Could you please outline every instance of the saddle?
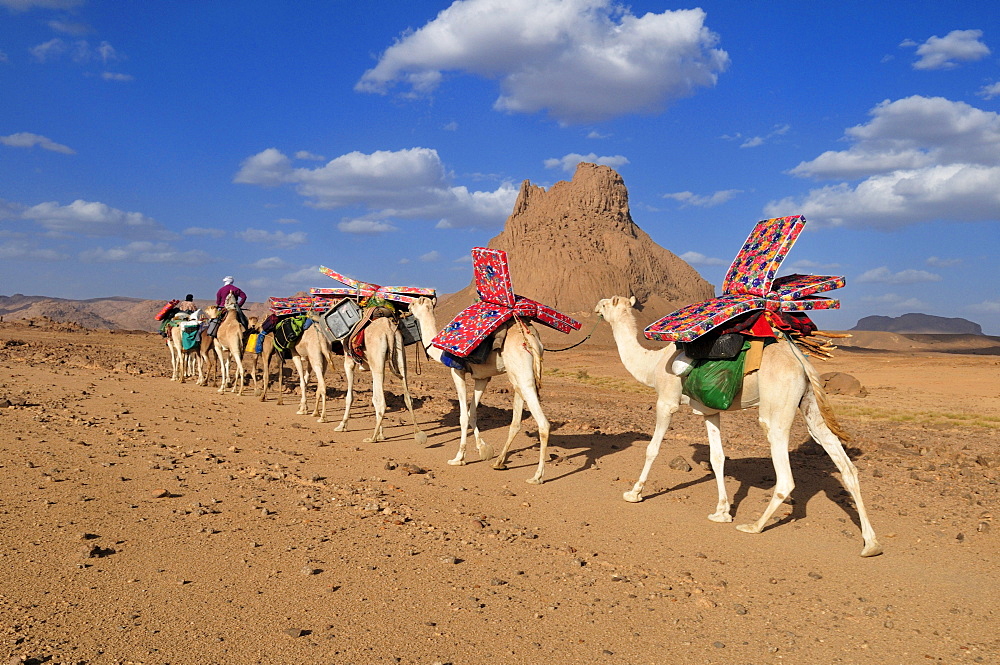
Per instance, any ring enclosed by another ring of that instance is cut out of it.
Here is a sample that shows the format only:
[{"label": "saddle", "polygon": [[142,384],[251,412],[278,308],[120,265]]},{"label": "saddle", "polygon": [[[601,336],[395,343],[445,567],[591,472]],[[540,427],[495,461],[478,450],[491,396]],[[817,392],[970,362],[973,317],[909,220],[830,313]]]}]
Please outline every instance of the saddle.
[{"label": "saddle", "polygon": [[279,320],[274,327],[273,334],[273,340],[274,346],[278,351],[283,353],[294,347],[301,338],[303,334],[310,326],[314,320],[304,315],[294,315]]},{"label": "saddle", "polygon": [[398,325],[398,319],[395,309],[390,306],[380,304],[364,308],[360,319],[352,328],[346,337],[342,340],[345,352],[358,363],[364,362],[364,332],[368,325],[377,318],[389,318],[394,325]]}]

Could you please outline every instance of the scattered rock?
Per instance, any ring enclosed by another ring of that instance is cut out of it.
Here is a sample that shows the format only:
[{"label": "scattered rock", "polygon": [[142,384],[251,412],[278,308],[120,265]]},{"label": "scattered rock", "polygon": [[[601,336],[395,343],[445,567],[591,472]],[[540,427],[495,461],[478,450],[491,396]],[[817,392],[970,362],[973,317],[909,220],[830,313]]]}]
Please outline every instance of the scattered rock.
[{"label": "scattered rock", "polygon": [[173,496],[169,490],[163,489],[156,489],[151,492],[150,496],[154,499],[169,498]]},{"label": "scattered rock", "polygon": [[669,468],[686,472],[690,472],[692,470],[692,466],[690,464],[683,456],[678,456],[671,460],[669,464]]},{"label": "scattered rock", "polygon": [[830,372],[821,375],[824,389],[827,394],[838,395],[844,395],[858,397],[865,397],[868,393],[859,380],[852,375],[840,372]]}]

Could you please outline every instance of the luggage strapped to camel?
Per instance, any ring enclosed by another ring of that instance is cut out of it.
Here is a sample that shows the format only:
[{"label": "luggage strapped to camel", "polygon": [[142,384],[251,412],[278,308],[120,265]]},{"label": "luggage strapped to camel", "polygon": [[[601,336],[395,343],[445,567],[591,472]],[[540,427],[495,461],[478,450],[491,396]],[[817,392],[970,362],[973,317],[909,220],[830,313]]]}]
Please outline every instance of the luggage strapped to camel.
[{"label": "luggage strapped to camel", "polygon": [[804,311],[840,308],[840,301],[814,295],[845,286],[844,277],[795,274],[776,278],[777,271],[807,221],[801,215],[764,220],[758,222],[734,260],[724,281],[722,296],[684,307],[647,326],[644,334],[649,339],[676,342],[691,362],[691,368],[682,378],[684,393],[713,408],[728,409],[742,384],[743,376],[759,369],[764,346],[783,338],[795,343],[805,354],[827,359],[835,347],[827,341],[816,341],[812,336],[828,338],[842,336],[819,331]]}]

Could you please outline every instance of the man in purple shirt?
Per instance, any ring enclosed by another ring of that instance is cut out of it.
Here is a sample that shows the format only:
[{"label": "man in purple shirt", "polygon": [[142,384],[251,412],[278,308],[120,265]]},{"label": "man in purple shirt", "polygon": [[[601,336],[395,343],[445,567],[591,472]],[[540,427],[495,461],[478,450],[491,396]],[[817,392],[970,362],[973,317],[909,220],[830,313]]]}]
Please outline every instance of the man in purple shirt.
[{"label": "man in purple shirt", "polygon": [[223,285],[217,292],[216,302],[221,312],[225,311],[225,303],[227,297],[231,292],[237,301],[237,314],[244,326],[247,325],[246,318],[241,309],[248,296],[240,289],[233,284],[234,280],[233,276],[226,276],[223,280]]}]

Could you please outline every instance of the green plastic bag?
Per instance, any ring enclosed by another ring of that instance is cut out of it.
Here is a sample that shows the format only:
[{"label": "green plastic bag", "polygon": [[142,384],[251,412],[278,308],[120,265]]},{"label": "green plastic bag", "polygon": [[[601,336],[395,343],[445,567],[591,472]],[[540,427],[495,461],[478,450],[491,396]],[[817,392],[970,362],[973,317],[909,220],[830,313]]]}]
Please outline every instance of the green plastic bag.
[{"label": "green plastic bag", "polygon": [[734,398],[742,386],[744,362],[749,343],[745,341],[741,351],[735,358],[730,359],[714,360],[704,359],[696,361],[689,373],[682,378],[682,393],[710,408],[724,410],[731,406]]}]

